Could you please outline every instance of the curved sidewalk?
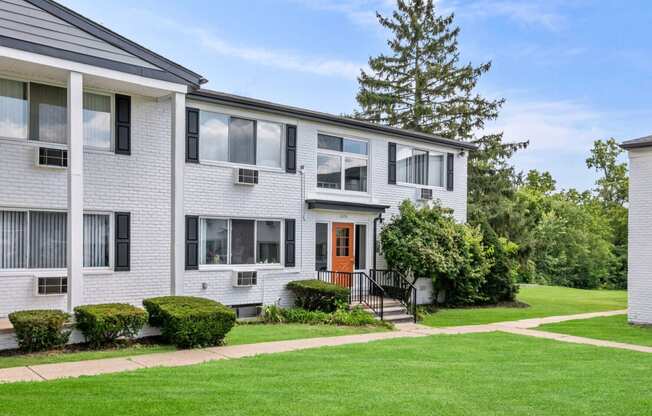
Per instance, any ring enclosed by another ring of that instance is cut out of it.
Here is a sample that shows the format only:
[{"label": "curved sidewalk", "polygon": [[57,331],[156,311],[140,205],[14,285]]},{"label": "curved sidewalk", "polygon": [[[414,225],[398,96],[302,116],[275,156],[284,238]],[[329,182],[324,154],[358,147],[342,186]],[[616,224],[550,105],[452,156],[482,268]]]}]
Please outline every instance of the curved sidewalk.
[{"label": "curved sidewalk", "polygon": [[225,346],[191,350],[182,350],[165,353],[157,353],[128,357],[61,363],[46,364],[0,369],[0,383],[10,383],[24,381],[38,381],[130,371],[142,368],[183,366],[224,359],[235,359],[263,354],[293,351],[330,346],[365,343],[386,339],[420,337],[442,334],[461,334],[494,332],[498,331],[520,335],[551,339],[558,341],[622,349],[648,353],[652,353],[652,347],[648,347],[540,331],[531,329],[543,324],[625,314],[626,310],[579,314],[494,323],[493,324],[435,328],[417,324],[397,324],[397,331],[342,336],[281,341],[233,346]]}]

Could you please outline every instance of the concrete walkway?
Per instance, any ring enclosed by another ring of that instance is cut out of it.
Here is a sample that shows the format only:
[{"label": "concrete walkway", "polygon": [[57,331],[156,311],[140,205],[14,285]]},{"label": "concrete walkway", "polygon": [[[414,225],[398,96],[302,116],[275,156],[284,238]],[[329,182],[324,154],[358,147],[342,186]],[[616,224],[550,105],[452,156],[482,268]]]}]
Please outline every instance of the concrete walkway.
[{"label": "concrete walkway", "polygon": [[560,341],[652,353],[652,347],[648,347],[540,331],[531,329],[543,324],[625,314],[626,310],[580,314],[495,323],[491,324],[436,328],[410,323],[396,325],[397,331],[331,337],[315,338],[207,348],[141,355],[129,357],[104,359],[75,362],[47,364],[0,369],[0,383],[8,383],[24,381],[38,381],[130,371],[142,368],[183,366],[224,359],[235,359],[263,354],[293,351],[330,346],[365,343],[387,339],[421,337],[442,334],[462,334],[495,332],[497,331]]}]

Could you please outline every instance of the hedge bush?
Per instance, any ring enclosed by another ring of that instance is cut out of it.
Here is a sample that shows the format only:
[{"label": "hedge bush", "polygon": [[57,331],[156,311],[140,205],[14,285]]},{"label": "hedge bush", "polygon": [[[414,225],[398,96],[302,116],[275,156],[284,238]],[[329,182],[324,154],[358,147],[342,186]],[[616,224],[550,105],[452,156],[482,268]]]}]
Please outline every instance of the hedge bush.
[{"label": "hedge bush", "polygon": [[129,304],[114,303],[110,304],[84,305],[74,308],[77,329],[81,331],[87,341],[91,346],[96,347],[114,342],[120,337],[134,338],[143,327],[147,321],[147,313],[142,309]]},{"label": "hedge bush", "polygon": [[357,326],[380,326],[393,327],[390,323],[378,320],[370,313],[365,311],[359,306],[349,310],[346,308],[339,308],[334,312],[329,313],[321,311],[311,311],[300,308],[292,308],[286,309],[273,305],[263,308],[262,320],[266,323],[297,323],[315,325],[323,324],[328,325]]},{"label": "hedge bush", "polygon": [[296,307],[312,311],[334,312],[338,307],[338,304],[348,303],[349,297],[349,289],[333,284],[314,279],[312,280],[301,280],[289,282],[286,287],[296,295]]},{"label": "hedge bush", "polygon": [[70,335],[70,331],[64,330],[64,326],[70,317],[70,315],[58,310],[27,310],[14,312],[9,314],[9,319],[14,328],[17,341],[20,349],[27,352],[41,351],[61,347],[67,344]]},{"label": "hedge bush", "polygon": [[235,312],[230,308],[209,299],[183,296],[167,296],[147,299],[142,302],[149,313],[151,325],[159,327],[164,338],[169,342],[181,348],[193,348],[220,345],[235,323],[236,317]]}]

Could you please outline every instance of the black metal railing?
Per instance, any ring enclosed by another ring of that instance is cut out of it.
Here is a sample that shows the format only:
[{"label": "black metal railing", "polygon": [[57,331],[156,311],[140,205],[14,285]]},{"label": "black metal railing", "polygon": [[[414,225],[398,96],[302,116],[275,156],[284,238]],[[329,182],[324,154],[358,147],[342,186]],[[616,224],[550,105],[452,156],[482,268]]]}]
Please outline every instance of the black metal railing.
[{"label": "black metal railing", "polygon": [[372,269],[370,271],[371,279],[375,281],[383,290],[387,297],[398,300],[414,318],[414,322],[417,323],[417,292],[416,288],[403,274],[396,270]]},{"label": "black metal railing", "polygon": [[365,305],[371,309],[382,321],[384,317],[384,298],[387,296],[383,288],[364,272],[348,272],[326,271],[318,271],[318,279],[325,282],[335,284],[349,289],[349,304],[359,303]]}]

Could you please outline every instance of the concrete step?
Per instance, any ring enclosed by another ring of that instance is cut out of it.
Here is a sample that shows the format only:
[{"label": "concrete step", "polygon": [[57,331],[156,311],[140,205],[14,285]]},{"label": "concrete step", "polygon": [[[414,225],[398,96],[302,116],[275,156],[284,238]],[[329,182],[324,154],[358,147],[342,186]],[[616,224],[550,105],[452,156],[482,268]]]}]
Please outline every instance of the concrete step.
[{"label": "concrete step", "polygon": [[404,314],[398,314],[394,315],[384,315],[384,320],[395,324],[400,323],[405,323],[414,322],[414,318],[412,315]]}]

